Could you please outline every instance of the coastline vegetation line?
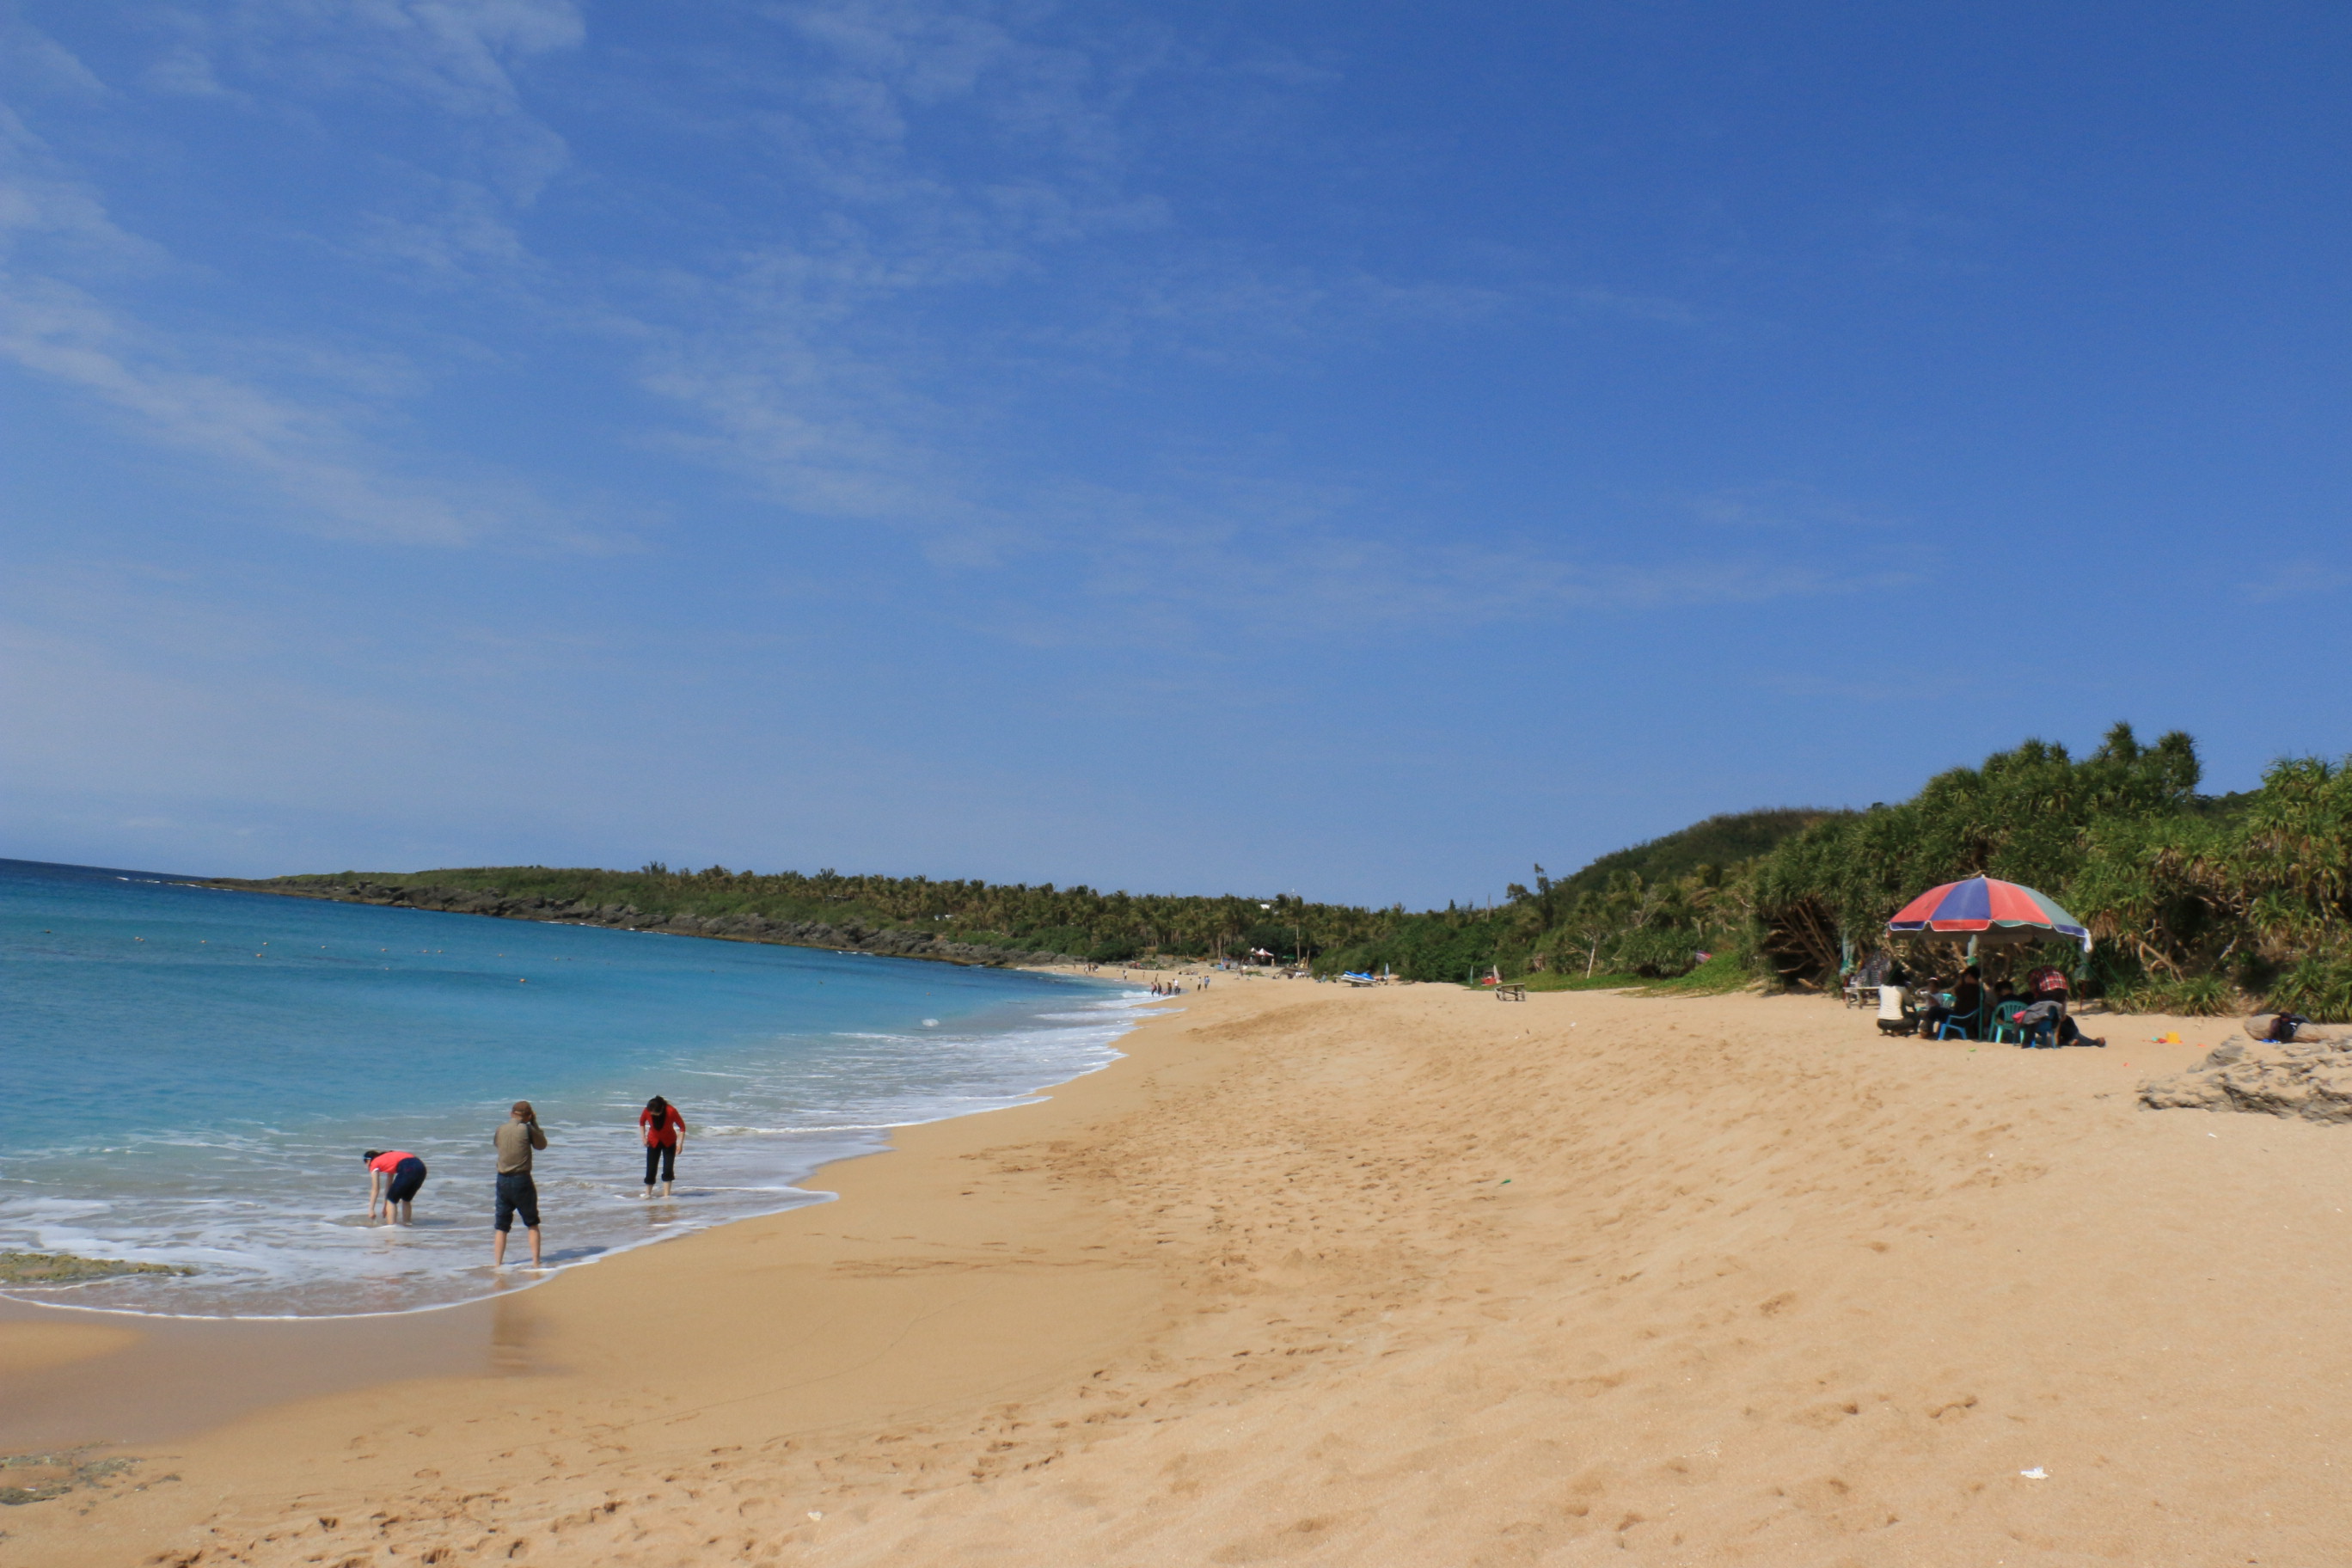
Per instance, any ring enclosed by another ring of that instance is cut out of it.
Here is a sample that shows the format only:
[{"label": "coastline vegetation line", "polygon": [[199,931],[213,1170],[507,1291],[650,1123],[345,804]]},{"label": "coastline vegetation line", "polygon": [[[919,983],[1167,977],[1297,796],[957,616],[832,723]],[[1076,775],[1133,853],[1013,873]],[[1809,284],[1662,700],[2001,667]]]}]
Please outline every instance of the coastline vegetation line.
[{"label": "coastline vegetation line", "polygon": [[2083,994],[2179,1014],[2219,1014],[2266,1005],[2332,1021],[2352,1018],[2352,762],[2282,758],[2251,793],[2206,796],[2194,741],[2176,731],[2147,745],[2119,722],[2084,759],[2041,739],[1935,776],[1911,799],[1859,811],[1787,807],[1724,816],[1607,856],[1557,881],[1539,865],[1498,904],[1412,911],[1313,902],[1290,895],[1164,895],[913,877],[671,868],[658,861],[630,871],[515,866],[218,881],[257,890],[978,963],[1258,959],[1328,973],[1388,971],[1405,980],[1464,983],[1496,974],[1546,989],[1637,985],[1664,991],[1828,988],[1860,955],[1885,945],[1885,921],[1926,888],[1981,874],[2041,888],[2088,922],[2098,942],[2087,961],[2063,945],[2021,956],[2074,967]]}]

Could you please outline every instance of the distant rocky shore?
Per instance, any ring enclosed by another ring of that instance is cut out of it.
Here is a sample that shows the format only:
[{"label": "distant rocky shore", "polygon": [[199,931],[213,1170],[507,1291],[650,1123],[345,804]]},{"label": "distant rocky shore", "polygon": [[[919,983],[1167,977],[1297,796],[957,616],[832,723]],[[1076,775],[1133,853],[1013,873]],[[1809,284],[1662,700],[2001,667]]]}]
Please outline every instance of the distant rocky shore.
[{"label": "distant rocky shore", "polygon": [[771,920],[755,914],[701,916],[692,914],[648,915],[631,904],[593,904],[536,897],[514,897],[492,890],[446,887],[412,888],[326,879],[206,879],[199,885],[254,892],[514,919],[605,927],[991,966],[1081,963],[1068,954],[953,942],[914,931],[867,926],[856,921],[839,924]]}]

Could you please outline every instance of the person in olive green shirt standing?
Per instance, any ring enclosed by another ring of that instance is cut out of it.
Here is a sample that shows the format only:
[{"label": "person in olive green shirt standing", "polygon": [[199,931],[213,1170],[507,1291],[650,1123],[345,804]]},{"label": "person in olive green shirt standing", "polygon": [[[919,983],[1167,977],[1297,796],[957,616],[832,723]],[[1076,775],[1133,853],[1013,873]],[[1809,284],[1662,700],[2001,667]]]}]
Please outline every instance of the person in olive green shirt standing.
[{"label": "person in olive green shirt standing", "polygon": [[541,1237],[535,1184],[531,1173],[533,1152],[548,1148],[548,1141],[529,1101],[518,1100],[511,1108],[510,1119],[493,1133],[497,1157],[494,1267],[502,1267],[509,1234],[515,1216],[520,1215],[527,1229],[532,1268],[541,1267]]}]

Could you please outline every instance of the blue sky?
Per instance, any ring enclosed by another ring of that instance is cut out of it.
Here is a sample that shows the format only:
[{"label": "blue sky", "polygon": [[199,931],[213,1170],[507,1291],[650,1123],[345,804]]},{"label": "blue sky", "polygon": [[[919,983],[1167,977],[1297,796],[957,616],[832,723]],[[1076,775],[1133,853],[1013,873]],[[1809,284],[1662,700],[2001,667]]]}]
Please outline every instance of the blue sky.
[{"label": "blue sky", "polygon": [[2032,733],[2087,747],[2115,718],[2199,736],[2213,788],[2248,786],[2275,754],[2349,750],[2352,16],[2334,6],[1506,5],[588,4],[566,0],[221,0],[209,5],[0,3],[0,854],[236,874],[511,862],[790,866],[1443,904],[1730,809],[1882,800]]}]

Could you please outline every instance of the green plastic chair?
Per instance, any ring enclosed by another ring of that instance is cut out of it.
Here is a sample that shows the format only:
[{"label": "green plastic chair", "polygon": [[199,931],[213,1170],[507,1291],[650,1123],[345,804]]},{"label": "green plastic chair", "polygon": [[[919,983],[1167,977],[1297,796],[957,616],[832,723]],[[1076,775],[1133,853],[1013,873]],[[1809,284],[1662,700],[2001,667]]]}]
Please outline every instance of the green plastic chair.
[{"label": "green plastic chair", "polygon": [[1978,1038],[1976,1032],[1982,1016],[1981,1003],[1979,1009],[1966,1014],[1949,1014],[1943,1019],[1937,1031],[1936,1038],[1940,1042],[1956,1037],[1971,1039]]},{"label": "green plastic chair", "polygon": [[2017,1019],[2026,1005],[2016,1001],[2000,1003],[1994,1012],[1994,1020],[1990,1037],[1990,1043],[2004,1043],[2004,1037],[2009,1041],[2021,1045],[2025,1043],[2025,1031]]}]

